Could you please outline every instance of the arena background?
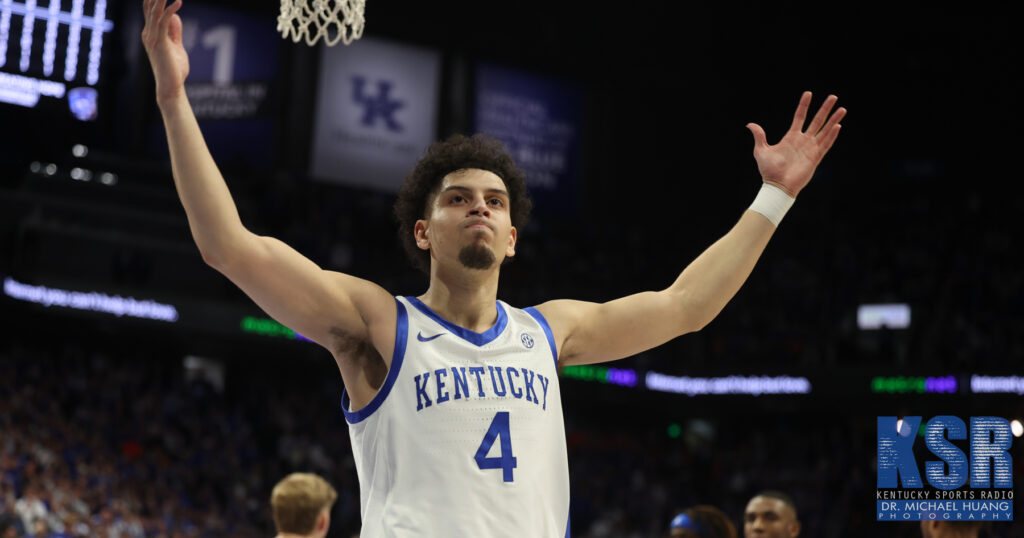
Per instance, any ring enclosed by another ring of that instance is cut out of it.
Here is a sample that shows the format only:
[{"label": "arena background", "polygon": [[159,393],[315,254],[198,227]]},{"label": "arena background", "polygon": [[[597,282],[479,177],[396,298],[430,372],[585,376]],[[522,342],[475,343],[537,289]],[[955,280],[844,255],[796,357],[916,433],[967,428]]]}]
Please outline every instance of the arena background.
[{"label": "arena background", "polygon": [[[565,373],[561,380],[569,449],[573,536],[661,536],[675,510],[697,503],[716,504],[740,525],[743,506],[755,491],[780,488],[795,497],[806,536],[919,536],[916,523],[875,523],[875,420],[878,415],[990,415],[1023,420],[1024,405],[1018,392],[984,393],[977,376],[1024,377],[1024,291],[1019,160],[1021,49],[1011,16],[968,6],[944,12],[925,6],[681,4],[422,2],[368,0],[366,41],[411,46],[437,62],[430,139],[478,129],[489,112],[480,97],[511,78],[524,95],[549,108],[540,128],[559,135],[537,143],[553,180],[536,193],[537,211],[504,275],[499,297],[519,307],[561,297],[599,301],[667,285],[697,254],[729,229],[759,188],[746,122],[759,122],[774,142],[786,129],[801,90],[836,94],[850,111],[837,144],[789,214],[741,292],[708,328],[631,359]],[[271,536],[268,495],[274,482],[292,470],[319,471],[339,489],[331,536],[350,536],[360,525],[357,483],[339,400],[342,384],[329,353],[272,324],[243,294],[199,259],[173,186],[149,68],[139,42],[139,2],[110,1],[98,81],[77,84],[97,90],[95,118],[76,120],[65,102],[43,96],[35,108],[0,103],[0,334],[0,518],[14,515],[18,499],[44,499],[54,527],[192,536]],[[203,31],[223,23],[234,28],[235,92],[213,98],[202,126],[248,227],[285,241],[323,266],[371,279],[396,294],[420,294],[426,283],[401,254],[390,209],[394,194],[363,177],[327,178],[314,168],[323,48],[287,42],[274,33],[276,4],[186,0],[181,16],[202,14]],[[681,384],[667,378],[785,377],[810,391],[791,394],[683,394],[651,389]],[[905,304],[911,313],[907,328],[861,329],[856,314],[866,304]],[[207,31],[193,55],[193,81],[208,89],[224,82]],[[155,301],[137,312],[112,314],[115,302],[82,298],[76,307],[60,289]],[[58,76],[21,71],[16,54],[22,16],[14,14],[3,73],[57,81]],[[1024,536],[1020,522],[993,525],[990,536]],[[511,136],[527,141],[537,133],[512,121]],[[1012,451],[1017,481],[1024,456],[1016,437]]]}]

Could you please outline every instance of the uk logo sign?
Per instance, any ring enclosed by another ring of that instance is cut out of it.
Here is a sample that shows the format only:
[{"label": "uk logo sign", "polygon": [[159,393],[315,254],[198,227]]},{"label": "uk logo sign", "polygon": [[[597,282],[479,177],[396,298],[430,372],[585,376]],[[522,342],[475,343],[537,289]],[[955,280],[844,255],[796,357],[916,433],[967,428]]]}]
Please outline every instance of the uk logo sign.
[{"label": "uk logo sign", "polygon": [[376,94],[369,94],[366,88],[367,80],[361,76],[353,76],[352,80],[353,86],[353,100],[363,108],[363,114],[360,121],[363,126],[372,127],[380,120],[389,131],[399,133],[403,131],[403,127],[395,117],[395,113],[405,106],[405,102],[391,97],[393,82],[381,79],[376,82]]},{"label": "uk logo sign", "polygon": [[326,47],[322,50],[313,142],[311,176],[321,180],[364,186],[379,190],[398,191],[405,177],[437,135],[441,80],[441,55],[438,51],[364,37],[357,47]]},{"label": "uk logo sign", "polygon": [[[1010,450],[1013,438],[1010,424],[1006,419],[998,417],[970,417],[967,423],[959,417],[944,415],[934,417],[922,426],[921,416],[908,416],[900,420],[893,416],[877,416],[877,476],[876,509],[878,521],[948,520],[953,521],[1013,521],[1013,465]],[[914,450],[917,437],[923,437],[924,446],[934,459],[925,460],[923,480]]]}]

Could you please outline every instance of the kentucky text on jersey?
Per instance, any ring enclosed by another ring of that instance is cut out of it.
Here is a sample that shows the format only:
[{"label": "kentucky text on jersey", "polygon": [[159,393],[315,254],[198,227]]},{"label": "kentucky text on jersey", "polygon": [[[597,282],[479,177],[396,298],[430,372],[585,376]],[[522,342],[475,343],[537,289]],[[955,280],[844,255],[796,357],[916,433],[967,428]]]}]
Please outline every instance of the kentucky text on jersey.
[{"label": "kentucky text on jersey", "polygon": [[[424,372],[414,377],[417,404],[416,411],[429,407],[460,399],[495,397],[523,399],[540,406],[545,410],[550,379],[529,369],[497,366],[475,366],[473,367],[453,367]],[[540,398],[537,391],[539,386]]]}]

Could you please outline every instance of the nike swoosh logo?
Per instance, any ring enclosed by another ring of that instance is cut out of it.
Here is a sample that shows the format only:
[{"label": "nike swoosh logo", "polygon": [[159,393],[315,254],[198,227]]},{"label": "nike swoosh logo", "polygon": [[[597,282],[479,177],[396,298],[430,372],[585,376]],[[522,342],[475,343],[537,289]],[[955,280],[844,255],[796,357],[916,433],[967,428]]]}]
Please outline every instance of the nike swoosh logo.
[{"label": "nike swoosh logo", "polygon": [[446,333],[441,333],[428,337],[424,337],[421,332],[417,334],[417,339],[421,342],[428,342],[437,338],[445,334]]}]

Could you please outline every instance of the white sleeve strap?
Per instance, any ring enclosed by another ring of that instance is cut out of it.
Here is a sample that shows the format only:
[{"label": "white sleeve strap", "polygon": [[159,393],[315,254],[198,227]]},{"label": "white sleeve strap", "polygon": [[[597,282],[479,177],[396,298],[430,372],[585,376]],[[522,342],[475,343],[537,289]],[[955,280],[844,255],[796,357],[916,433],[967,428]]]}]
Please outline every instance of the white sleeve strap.
[{"label": "white sleeve strap", "polygon": [[786,213],[793,204],[795,200],[778,187],[764,182],[754,201],[748,209],[759,213],[766,217],[777,227]]}]

